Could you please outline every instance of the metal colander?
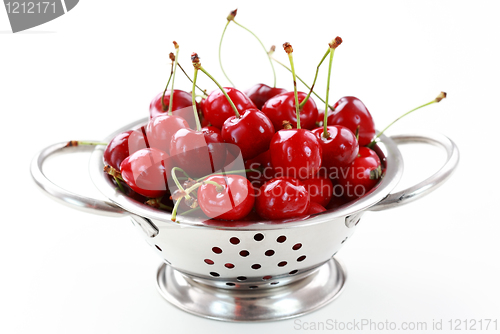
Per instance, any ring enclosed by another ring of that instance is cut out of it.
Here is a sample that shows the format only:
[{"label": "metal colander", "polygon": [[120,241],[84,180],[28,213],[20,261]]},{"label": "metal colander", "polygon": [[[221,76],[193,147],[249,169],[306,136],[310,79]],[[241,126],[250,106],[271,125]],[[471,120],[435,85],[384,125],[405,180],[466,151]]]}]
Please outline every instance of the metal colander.
[{"label": "metal colander", "polygon": [[[440,135],[406,135],[393,137],[382,136],[376,150],[385,166],[385,174],[377,186],[362,198],[334,210],[329,210],[319,214],[280,221],[257,221],[244,224],[217,226],[196,218],[179,216],[180,223],[171,222],[169,214],[140,203],[118,191],[103,170],[103,158],[104,146],[91,147],[90,168],[91,179],[108,200],[102,201],[74,194],[54,184],[43,175],[42,166],[45,159],[56,152],[70,152],[89,150],[89,146],[64,148],[66,142],[49,146],[36,155],[32,163],[31,172],[36,183],[51,196],[65,204],[81,210],[112,216],[129,216],[134,224],[151,247],[164,260],[157,273],[157,282],[160,293],[169,301],[178,307],[191,313],[213,319],[235,321],[257,321],[283,319],[298,316],[312,311],[332,301],[343,288],[346,277],[344,268],[334,256],[354,232],[364,212],[388,209],[410,202],[434,190],[450,176],[458,164],[459,154],[456,145],[447,137]],[[447,152],[447,159],[443,167],[432,176],[416,185],[394,194],[390,194],[401,178],[403,171],[403,160],[397,144],[412,143],[417,142],[441,146]],[[135,128],[148,121],[142,119],[111,134],[106,140],[110,140],[121,132]]]}]

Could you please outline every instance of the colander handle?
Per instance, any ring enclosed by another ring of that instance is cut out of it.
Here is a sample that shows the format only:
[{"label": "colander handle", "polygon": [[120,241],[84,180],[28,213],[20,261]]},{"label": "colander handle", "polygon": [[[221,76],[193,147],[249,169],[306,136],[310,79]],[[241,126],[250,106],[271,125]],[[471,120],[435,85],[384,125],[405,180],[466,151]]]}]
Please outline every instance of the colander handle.
[{"label": "colander handle", "polygon": [[368,210],[373,211],[378,211],[392,208],[412,202],[428,194],[443,184],[451,175],[455,170],[459,161],[459,150],[453,141],[444,135],[436,134],[431,135],[397,135],[390,138],[398,144],[421,143],[429,144],[441,147],[447,152],[447,159],[443,166],[433,175],[421,182],[413,186],[396,193],[390,194]]},{"label": "colander handle", "polygon": [[122,217],[126,212],[112,203],[79,195],[75,194],[60,187],[48,179],[43,172],[43,164],[48,157],[57,153],[61,153],[65,154],[70,153],[93,150],[96,146],[86,146],[66,147],[67,142],[64,142],[51,145],[40,151],[33,159],[31,165],[31,175],[38,186],[53,199],[72,208],[91,213],[108,216]]}]

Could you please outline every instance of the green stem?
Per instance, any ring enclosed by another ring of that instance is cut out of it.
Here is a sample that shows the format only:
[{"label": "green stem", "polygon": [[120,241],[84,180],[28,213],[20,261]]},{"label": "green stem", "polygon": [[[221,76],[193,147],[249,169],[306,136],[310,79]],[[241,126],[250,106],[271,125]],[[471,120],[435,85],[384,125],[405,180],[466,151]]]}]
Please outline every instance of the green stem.
[{"label": "green stem", "polygon": [[[161,103],[162,105],[162,110],[165,111],[166,111],[166,106],[164,101],[165,95],[169,85],[171,79],[173,74],[173,66],[174,64],[172,62],[171,66],[171,70],[169,78],[162,95]],[[170,102],[169,104],[171,104]],[[171,99],[170,100],[171,102]]]},{"label": "green stem", "polygon": [[200,207],[197,207],[186,211],[180,214],[182,215],[186,215],[190,213],[195,211],[200,210]]},{"label": "green stem", "polygon": [[200,70],[208,76],[219,88],[225,96],[228,101],[230,104],[236,116],[236,118],[240,118],[240,115],[236,107],[233,102],[227,94],[223,87],[203,68],[200,64],[199,69]]},{"label": "green stem", "polygon": [[196,102],[195,97],[196,99],[195,88],[197,79],[198,69],[199,68],[195,67],[193,83],[192,90],[192,101],[194,114],[196,123],[196,127],[197,131],[202,131],[202,128],[200,123],[199,116],[197,111]]},{"label": "green stem", "polygon": [[176,49],[174,65],[174,68],[172,82],[169,107],[168,115],[172,115],[173,102],[174,92],[174,87],[176,71],[177,67],[178,59],[179,48],[177,46]]},{"label": "green stem", "polygon": [[233,19],[233,22],[237,25],[244,29],[253,35],[258,41],[264,50],[269,60],[270,64],[272,68],[274,80],[274,86],[272,87],[276,87],[276,75],[273,63],[272,62],[270,55],[267,52],[267,50],[261,41],[252,31],[245,27],[240,24]]},{"label": "green stem", "polygon": [[119,177],[113,176],[119,188],[122,193],[125,193],[125,188],[124,190],[123,186],[118,178]]},{"label": "green stem", "polygon": [[[281,62],[274,58],[275,57],[270,56],[272,60],[279,64],[289,71],[290,72],[292,72],[290,68]],[[297,74],[296,77],[307,89],[311,90],[311,86],[310,88]],[[312,91],[312,95],[313,94],[323,103],[325,103],[325,100],[320,97],[315,91]],[[334,111],[334,110],[333,106],[329,106],[332,111]]]},{"label": "green stem", "polygon": [[[193,81],[185,71],[180,64],[181,63],[177,63],[177,65],[186,76],[191,83],[193,83]],[[206,95],[204,90],[199,87],[200,86],[195,85],[197,89],[198,88],[203,94],[202,97],[205,97]],[[198,96],[200,95],[195,95]]]},{"label": "green stem", "polygon": [[182,186],[178,180],[178,179],[175,172],[178,170],[182,171],[187,178],[189,178],[189,176],[184,170],[179,167],[173,167],[171,171],[172,178],[174,181],[174,182],[178,189],[182,190],[180,191],[184,191],[184,190]]},{"label": "green stem", "polygon": [[231,21],[229,19],[224,29],[220,40],[219,47],[219,55],[218,53],[219,58],[219,62],[221,69],[223,73],[227,79],[231,84],[233,87],[235,86],[231,80],[230,80],[225,71],[222,64],[221,57],[221,49],[222,43],[224,36],[225,33],[228,26]]},{"label": "green stem", "polygon": [[324,122],[324,126],[323,137],[325,138],[329,138],[329,134],[327,130],[327,125],[328,111],[327,113],[329,96],[330,86],[330,82],[331,72],[332,62],[335,50],[334,48],[329,48],[329,55],[330,53],[329,64],[328,72],[327,87],[326,98],[325,107]]},{"label": "green stem", "polygon": [[[318,75],[319,69],[323,62],[330,53],[330,47],[324,55],[317,67],[314,79],[313,84],[312,84],[308,94],[302,102],[300,103],[299,108],[301,110],[307,102],[310,97],[310,96],[313,91],[315,84]],[[325,110],[329,109],[327,108],[327,106]],[[326,102],[325,102],[326,104],[328,103]],[[328,97],[327,100],[328,102]]]},{"label": "green stem", "polygon": [[178,206],[180,205],[182,198],[176,201],[173,209],[172,212],[171,220],[175,222],[176,222],[176,218]]},{"label": "green stem", "polygon": [[295,104],[296,109],[297,127],[297,129],[301,129],[300,118],[300,112],[299,107],[297,90],[296,77],[294,67],[292,51],[288,55],[290,62],[291,69],[292,71],[294,88]]}]

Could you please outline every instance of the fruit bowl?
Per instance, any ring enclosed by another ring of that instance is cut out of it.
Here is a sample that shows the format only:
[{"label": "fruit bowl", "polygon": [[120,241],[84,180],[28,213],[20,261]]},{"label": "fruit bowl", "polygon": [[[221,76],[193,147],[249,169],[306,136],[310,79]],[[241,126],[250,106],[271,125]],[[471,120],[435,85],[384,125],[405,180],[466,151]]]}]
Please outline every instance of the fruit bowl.
[{"label": "fruit bowl", "polygon": [[[341,207],[317,214],[278,221],[248,221],[231,224],[215,224],[193,217],[180,217],[178,222],[173,222],[169,214],[136,201],[117,190],[107,174],[103,173],[103,155],[105,146],[88,146],[66,147],[66,142],[52,145],[39,152],[32,161],[31,174],[35,181],[48,195],[64,204],[80,210],[103,215],[122,217],[129,216],[141,235],[163,261],[157,272],[157,285],[162,296],[180,309],[207,318],[229,321],[260,321],[285,319],[309,313],[329,303],[342,291],[346,278],[345,268],[334,256],[355,231],[362,216],[367,211],[380,211],[405,204],[424,196],[438,187],[454,172],[459,160],[459,153],[455,144],[444,135],[405,135],[390,137],[382,135],[374,148],[385,167],[385,174],[376,187],[362,197]],[[52,183],[44,174],[42,169],[45,159],[55,153],[67,153],[92,149],[89,166],[90,176],[95,186],[108,199],[104,201],[74,194]],[[436,173],[425,180],[407,189],[391,194],[403,174],[403,159],[397,145],[407,143],[425,143],[441,147],[447,154],[446,162]],[[137,128],[146,123],[148,119],[142,119],[116,131],[105,139],[109,141],[121,132]]]}]

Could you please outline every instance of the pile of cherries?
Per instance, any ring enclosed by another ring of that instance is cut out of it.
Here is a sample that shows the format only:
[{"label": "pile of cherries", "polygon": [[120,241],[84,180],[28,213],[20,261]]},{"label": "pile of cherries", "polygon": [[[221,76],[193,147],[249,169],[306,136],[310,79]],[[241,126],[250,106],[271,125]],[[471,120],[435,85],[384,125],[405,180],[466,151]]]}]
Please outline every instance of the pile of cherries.
[{"label": "pile of cherries", "polygon": [[[219,225],[265,220],[280,220],[315,214],[338,207],[365,195],[378,183],[385,171],[378,154],[373,150],[377,138],[373,119],[363,102],[354,96],[342,97],[332,107],[328,103],[329,88],[326,93],[325,110],[319,110],[311,95],[313,88],[306,92],[297,92],[292,47],[288,42],[283,45],[289,59],[294,82],[294,91],[258,84],[245,91],[230,87],[221,87],[202,66],[196,52],[191,55],[194,72],[192,92],[173,89],[177,66],[185,73],[178,61],[179,45],[174,41],[176,54],[171,53],[172,65],[171,75],[172,85],[154,98],[150,105],[150,120],[145,126],[118,134],[107,146],[104,154],[105,170],[120,189],[130,197],[170,213],[175,222],[178,215],[205,218],[207,223]],[[200,70],[214,81],[219,88],[207,94],[195,84]],[[328,88],[333,54],[342,41],[339,36],[331,42],[321,62],[329,55]],[[233,20],[237,12],[232,12],[228,19],[228,24]],[[201,96],[194,93],[197,88],[201,91]],[[443,92],[434,102],[444,98]]]}]

